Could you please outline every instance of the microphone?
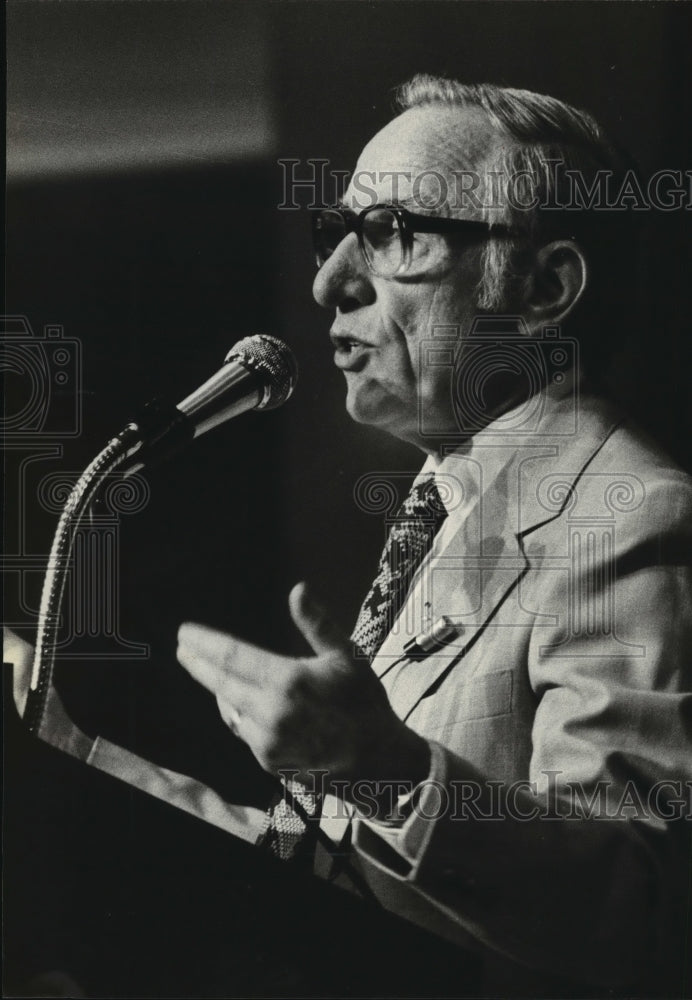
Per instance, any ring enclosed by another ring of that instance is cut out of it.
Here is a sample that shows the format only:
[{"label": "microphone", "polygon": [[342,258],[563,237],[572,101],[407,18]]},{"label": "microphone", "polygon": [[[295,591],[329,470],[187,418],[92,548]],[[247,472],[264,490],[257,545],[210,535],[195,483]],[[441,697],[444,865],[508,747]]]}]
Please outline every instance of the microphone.
[{"label": "microphone", "polygon": [[297,366],[291,350],[277,338],[261,334],[241,339],[229,352],[221,369],[176,406],[166,406],[158,400],[146,407],[141,417],[128,425],[104,447],[83,472],[67,498],[54,537],[43,587],[30,691],[24,716],[31,732],[41,733],[51,690],[61,604],[75,535],[85,514],[106,476],[115,471],[128,475],[166,456],[178,447],[236,416],[251,409],[273,409],[283,404],[292,394],[297,378]]},{"label": "microphone", "polygon": [[185,444],[231,419],[253,409],[270,410],[281,406],[291,395],[296,384],[298,372],[296,360],[290,348],[280,340],[264,333],[240,339],[229,351],[221,368],[205,382],[175,406],[154,400],[145,407],[140,416],[118,436],[126,443],[127,457],[136,461],[123,463],[118,470],[127,475],[164,458]]}]

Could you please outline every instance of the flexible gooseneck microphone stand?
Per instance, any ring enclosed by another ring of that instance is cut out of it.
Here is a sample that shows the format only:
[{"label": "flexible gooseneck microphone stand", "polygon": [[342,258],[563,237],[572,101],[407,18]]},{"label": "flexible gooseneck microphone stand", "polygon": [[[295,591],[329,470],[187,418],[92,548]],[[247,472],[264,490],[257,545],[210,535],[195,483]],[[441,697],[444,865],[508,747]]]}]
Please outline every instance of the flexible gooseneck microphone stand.
[{"label": "flexible gooseneck microphone stand", "polygon": [[41,736],[52,684],[62,603],[75,537],[84,518],[106,477],[116,471],[128,474],[165,457],[193,438],[250,409],[273,409],[283,404],[292,394],[297,378],[297,362],[286,344],[271,336],[260,334],[241,339],[229,352],[222,367],[177,406],[164,406],[157,400],[145,407],[141,418],[112,439],[83,472],[72,489],[60,517],[53,541],[43,585],[31,682],[24,717],[31,733]]}]

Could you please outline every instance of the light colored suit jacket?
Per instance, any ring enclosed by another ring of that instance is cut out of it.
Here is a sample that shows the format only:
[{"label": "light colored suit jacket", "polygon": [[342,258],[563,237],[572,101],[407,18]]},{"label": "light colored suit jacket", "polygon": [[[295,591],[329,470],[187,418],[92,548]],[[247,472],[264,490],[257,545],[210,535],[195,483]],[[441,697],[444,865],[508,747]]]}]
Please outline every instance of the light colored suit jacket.
[{"label": "light colored suit jacket", "polygon": [[[575,415],[574,399],[546,396],[534,432],[482,437],[482,447],[494,451],[492,485],[483,481],[483,454],[476,445],[467,460],[477,473],[477,502],[451,512],[438,546],[374,663],[397,713],[431,742],[438,799],[448,798],[435,818],[411,817],[406,826],[416,832],[414,854],[407,862],[375,825],[354,818],[350,858],[387,908],[463,946],[477,941],[517,962],[599,984],[627,985],[669,960],[689,880],[683,831],[690,828],[692,767],[692,703],[690,669],[692,642],[692,482],[604,401],[583,395]],[[75,732],[54,699],[41,736],[84,760],[253,843],[267,821],[262,811],[234,806],[191,778],[163,769],[103,740],[90,741]],[[411,628],[446,613],[462,628],[455,642],[423,661],[398,663]],[[338,847],[349,824],[327,800],[323,828]],[[323,852],[318,863],[324,876],[333,877],[337,867]]]},{"label": "light colored suit jacket", "polygon": [[[406,824],[416,831],[414,856],[404,861],[378,826],[356,818],[352,830],[356,858],[370,886],[388,908],[463,945],[474,939],[521,963],[598,984],[626,986],[678,957],[681,908],[689,907],[689,844],[683,832],[692,826],[692,482],[603,400],[583,395],[575,415],[573,398],[547,399],[536,431],[515,438],[483,436],[483,448],[505,449],[488,490],[480,486],[478,502],[457,524],[452,510],[444,547],[431,555],[425,585],[414,588],[400,620],[374,660],[397,714],[434,745],[434,819],[414,815]],[[400,624],[444,615],[461,625],[459,639],[428,659],[395,664],[411,631]],[[338,822],[324,826],[338,840]]]}]

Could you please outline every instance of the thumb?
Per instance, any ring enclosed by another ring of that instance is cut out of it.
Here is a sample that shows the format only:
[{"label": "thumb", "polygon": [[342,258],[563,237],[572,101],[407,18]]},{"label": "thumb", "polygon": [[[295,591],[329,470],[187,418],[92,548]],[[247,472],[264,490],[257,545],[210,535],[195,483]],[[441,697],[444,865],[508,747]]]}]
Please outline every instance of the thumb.
[{"label": "thumb", "polygon": [[350,651],[348,640],[322,605],[313,598],[307,585],[303,582],[295,585],[289,595],[289,607],[292,618],[295,624],[316,654],[337,651]]}]

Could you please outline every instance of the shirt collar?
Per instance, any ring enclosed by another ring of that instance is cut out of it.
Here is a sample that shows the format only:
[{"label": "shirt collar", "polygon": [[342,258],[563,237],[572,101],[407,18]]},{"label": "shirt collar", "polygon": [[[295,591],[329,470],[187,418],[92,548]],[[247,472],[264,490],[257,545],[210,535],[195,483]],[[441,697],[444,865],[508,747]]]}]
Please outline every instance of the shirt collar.
[{"label": "shirt collar", "polygon": [[440,498],[448,514],[471,505],[477,496],[489,489],[521,448],[544,441],[551,436],[554,429],[552,425],[557,409],[573,400],[576,404],[582,379],[579,373],[572,371],[562,382],[545,388],[517,406],[505,412],[460,445],[441,456],[429,455],[417,477],[416,482],[429,478],[434,475]]}]

